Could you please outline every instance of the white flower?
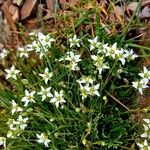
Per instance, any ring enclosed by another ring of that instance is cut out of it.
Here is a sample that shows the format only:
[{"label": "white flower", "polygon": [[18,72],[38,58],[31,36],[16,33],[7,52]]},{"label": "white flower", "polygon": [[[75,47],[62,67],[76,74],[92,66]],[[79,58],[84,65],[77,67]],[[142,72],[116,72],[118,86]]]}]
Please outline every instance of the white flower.
[{"label": "white flower", "polygon": [[55,39],[51,38],[51,36],[49,34],[45,35],[41,32],[38,32],[37,35],[39,41],[41,45],[46,46],[47,46],[51,47],[51,43],[55,41]]},{"label": "white flower", "polygon": [[0,54],[0,59],[4,59],[8,54],[8,51],[6,49],[2,49],[1,53]]},{"label": "white flower", "polygon": [[106,56],[111,56],[114,60],[116,55],[116,54],[118,50],[117,45],[117,43],[114,43],[113,45],[109,47],[107,45],[106,50]]},{"label": "white flower", "polygon": [[109,68],[104,62],[104,58],[99,56],[91,55],[91,57],[94,61],[94,64],[97,68],[99,72],[99,74],[101,74],[103,69],[109,69]]},{"label": "white flower", "polygon": [[[16,137],[14,131],[10,130],[7,132],[7,138],[15,138]],[[19,136],[19,135],[18,134],[18,136]]]},{"label": "white flower", "polygon": [[95,95],[100,96],[99,92],[98,91],[100,84],[95,85],[91,85],[91,86],[88,84],[87,84],[83,86],[83,85],[79,83],[80,85],[80,90],[82,98],[83,99],[87,98],[88,95],[94,96]]},{"label": "white flower", "polygon": [[97,53],[100,54],[98,53],[106,54],[107,49],[109,48],[108,43],[104,44],[103,43],[99,49],[98,49]]},{"label": "white flower", "polygon": [[80,84],[93,84],[94,80],[89,76],[82,76],[80,80],[76,80],[76,82],[78,82]]},{"label": "white flower", "polygon": [[42,47],[39,43],[36,42],[38,41],[34,41],[30,44],[26,45],[26,46],[28,50],[29,51],[33,51],[33,50],[38,53],[41,51]]},{"label": "white flower", "polygon": [[150,146],[148,144],[147,140],[143,140],[145,141],[142,143],[137,143],[138,147],[139,145],[140,150],[150,150]]},{"label": "white flower", "polygon": [[51,87],[44,89],[43,85],[42,87],[41,85],[41,92],[36,93],[39,95],[42,95],[42,101],[43,101],[48,97],[53,97],[53,96],[50,91],[51,89]]},{"label": "white flower", "polygon": [[98,91],[100,84],[96,84],[98,85],[93,85],[89,87],[89,91],[88,89],[90,95],[93,96],[95,95],[100,96],[99,92]]},{"label": "white flower", "polygon": [[132,82],[132,86],[137,89],[138,89],[141,94],[143,94],[143,89],[150,87],[146,85],[144,81],[143,83],[143,80],[140,81],[136,82]]},{"label": "white flower", "polygon": [[36,36],[37,34],[37,32],[33,31],[35,32],[31,32],[27,35],[32,36]]},{"label": "white flower", "polygon": [[70,50],[69,55],[64,59],[72,62],[76,62],[76,63],[81,61],[80,57],[82,56],[80,55],[75,55],[73,51],[71,51]]},{"label": "white flower", "polygon": [[89,85],[82,86],[80,83],[80,90],[82,98],[83,99],[87,98],[87,97],[89,93],[89,89],[90,91]]},{"label": "white flower", "polygon": [[33,91],[29,93],[29,91],[27,90],[25,90],[25,97],[23,97],[21,101],[25,103],[24,106],[27,107],[28,103],[31,102],[35,103],[34,98],[33,100],[35,92],[36,91]]},{"label": "white flower", "polygon": [[125,58],[126,58],[124,53],[124,49],[119,49],[121,50],[116,50],[116,54],[118,58],[121,62],[123,66],[125,63]]},{"label": "white flower", "polygon": [[143,121],[147,124],[143,124],[144,130],[145,131],[142,135],[141,133],[141,137],[146,138],[150,138],[150,119],[143,119]]},{"label": "white flower", "polygon": [[143,70],[143,72],[138,74],[138,75],[142,77],[143,82],[145,82],[147,84],[149,82],[150,78],[150,70],[148,70],[144,65]]},{"label": "white flower", "polygon": [[6,78],[6,79],[13,78],[13,79],[17,80],[17,76],[16,75],[20,73],[20,71],[14,68],[16,67],[14,65],[8,70],[9,69],[5,69],[6,73],[7,73]]},{"label": "white flower", "polygon": [[22,115],[19,115],[18,119],[16,119],[18,120],[14,122],[16,123],[14,124],[19,125],[20,129],[24,130],[27,126],[27,122],[29,118],[28,117],[24,118],[23,119]]},{"label": "white flower", "polygon": [[32,50],[25,47],[19,47],[18,50],[20,51],[20,55],[18,56],[23,57],[27,57],[28,58],[29,57],[28,52],[30,52]]},{"label": "white flower", "polygon": [[56,91],[54,92],[54,96],[50,101],[50,103],[55,103],[55,104],[58,109],[59,105],[59,104],[66,103],[66,99],[65,101],[63,97],[63,92],[62,89],[59,93]]},{"label": "white flower", "polygon": [[75,62],[71,62],[67,65],[65,66],[71,70],[75,71],[79,71],[81,69],[77,66],[79,65]]},{"label": "white flower", "polygon": [[148,124],[150,124],[150,119],[144,119],[142,120]]},{"label": "white flower", "polygon": [[99,42],[98,41],[98,37],[97,36],[93,39],[88,39],[88,40],[90,43],[90,51],[91,51],[96,48],[100,48],[98,47],[102,44]]},{"label": "white flower", "polygon": [[39,33],[32,33],[29,35],[36,35],[36,40],[35,40],[30,44],[27,45],[27,48],[30,50],[35,50],[35,52],[40,54],[39,56],[41,60],[42,58],[48,51],[51,46],[52,42],[56,41],[52,38],[51,38],[49,34],[47,35],[45,35],[41,32],[37,32]]},{"label": "white flower", "polygon": [[78,62],[82,61],[81,60],[80,57],[82,56],[80,55],[75,55],[73,51],[72,51],[68,53],[67,57],[65,57],[58,60],[61,61],[66,60],[71,62],[67,65],[65,66],[68,67],[70,70],[77,71],[81,69],[78,67]]},{"label": "white flower", "polygon": [[80,47],[79,43],[80,39],[79,40],[75,34],[71,40],[71,38],[69,39],[70,45],[70,47],[72,47],[76,45],[78,46],[76,47]]},{"label": "white flower", "polygon": [[20,112],[24,110],[22,108],[17,105],[19,104],[15,104],[17,103],[13,100],[12,101],[12,110],[11,111],[12,115],[16,112]]},{"label": "white flower", "polygon": [[47,68],[45,68],[44,73],[45,74],[39,74],[39,77],[40,75],[43,79],[45,83],[46,85],[49,79],[50,81],[53,75],[53,73],[48,71],[50,70]]},{"label": "white flower", "polygon": [[9,119],[6,124],[9,126],[10,130],[16,130],[15,120],[13,119]]},{"label": "white flower", "polygon": [[138,57],[138,55],[134,53],[135,52],[131,49],[132,50],[125,50],[125,57],[126,57],[128,61],[133,60]]},{"label": "white flower", "polygon": [[48,145],[51,140],[48,139],[48,136],[47,136],[43,133],[39,134],[36,134],[37,138],[38,138],[37,142],[41,144],[44,144],[46,148],[47,146],[48,148]]},{"label": "white flower", "polygon": [[1,145],[5,146],[3,147],[6,148],[6,138],[4,137],[0,137],[0,145]]}]

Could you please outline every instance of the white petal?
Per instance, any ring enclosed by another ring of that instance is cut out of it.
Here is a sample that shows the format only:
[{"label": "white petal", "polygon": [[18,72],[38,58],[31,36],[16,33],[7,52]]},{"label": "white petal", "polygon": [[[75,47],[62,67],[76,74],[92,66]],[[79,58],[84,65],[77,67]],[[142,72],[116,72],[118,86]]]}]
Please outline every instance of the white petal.
[{"label": "white petal", "polygon": [[146,131],[145,133],[141,134],[141,137],[146,138],[148,137],[148,135]]},{"label": "white petal", "polygon": [[145,122],[149,124],[150,123],[150,119],[143,119]]}]

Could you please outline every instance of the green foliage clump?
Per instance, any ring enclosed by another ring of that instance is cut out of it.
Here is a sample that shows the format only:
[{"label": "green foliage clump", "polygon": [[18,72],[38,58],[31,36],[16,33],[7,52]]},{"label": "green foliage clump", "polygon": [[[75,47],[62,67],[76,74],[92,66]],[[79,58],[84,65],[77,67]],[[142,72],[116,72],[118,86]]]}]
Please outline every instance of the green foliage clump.
[{"label": "green foliage clump", "polygon": [[2,73],[5,76],[2,90],[0,90],[0,105],[5,111],[0,124],[1,133],[0,144],[4,144],[5,149],[13,149],[17,150],[24,149],[35,149],[39,150],[44,149],[80,150],[85,149],[92,149],[96,150],[101,149],[122,149],[126,147],[130,147],[135,141],[135,135],[136,129],[134,124],[129,121],[129,108],[125,105],[128,101],[132,101],[134,89],[138,89],[141,94],[143,94],[143,89],[148,88],[147,84],[150,77],[148,69],[144,66],[144,73],[140,73],[138,78],[137,75],[139,71],[132,62],[136,62],[137,54],[132,50],[125,47],[119,48],[116,43],[105,43],[98,41],[98,36],[92,39],[88,36],[77,38],[76,35],[66,41],[62,41],[65,47],[65,51],[62,51],[57,45],[57,41],[52,36],[41,33],[30,33],[31,43],[19,48],[17,52],[13,54],[13,65],[8,62],[7,50],[1,54],[3,70]]}]

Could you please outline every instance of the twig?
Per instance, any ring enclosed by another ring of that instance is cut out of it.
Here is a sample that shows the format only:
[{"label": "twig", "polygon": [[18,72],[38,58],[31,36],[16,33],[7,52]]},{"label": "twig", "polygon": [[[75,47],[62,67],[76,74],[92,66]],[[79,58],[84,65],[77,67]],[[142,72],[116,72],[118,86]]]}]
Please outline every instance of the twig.
[{"label": "twig", "polygon": [[107,94],[114,100],[122,106],[129,111],[130,111],[130,109],[122,103],[116,98],[108,92],[106,91]]}]

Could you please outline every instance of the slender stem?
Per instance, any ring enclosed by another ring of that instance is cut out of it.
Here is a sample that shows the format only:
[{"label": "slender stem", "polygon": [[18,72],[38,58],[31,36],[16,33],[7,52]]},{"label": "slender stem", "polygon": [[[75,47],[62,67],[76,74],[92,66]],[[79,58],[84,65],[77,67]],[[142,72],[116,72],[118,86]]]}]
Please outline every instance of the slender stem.
[{"label": "slender stem", "polygon": [[107,94],[114,100],[122,106],[129,111],[130,111],[130,109],[122,103],[116,98],[108,92],[106,91]]}]

